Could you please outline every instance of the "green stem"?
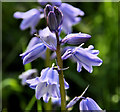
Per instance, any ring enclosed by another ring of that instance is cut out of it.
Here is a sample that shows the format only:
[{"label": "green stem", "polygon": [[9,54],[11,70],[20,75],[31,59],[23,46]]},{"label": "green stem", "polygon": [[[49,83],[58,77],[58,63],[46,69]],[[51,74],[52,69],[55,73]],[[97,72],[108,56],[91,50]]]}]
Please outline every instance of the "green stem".
[{"label": "green stem", "polygon": [[35,96],[34,95],[25,109],[25,111],[28,111],[29,112],[33,106],[36,100]]},{"label": "green stem", "polygon": [[[64,80],[63,71],[62,69],[59,73],[59,79],[60,87],[61,101],[61,109],[62,111],[66,111],[66,100],[65,93]],[[61,58],[60,44],[58,32],[56,32],[57,44],[57,51],[56,49],[57,61],[58,65],[60,68],[61,70],[63,67],[63,62]]]},{"label": "green stem", "polygon": [[42,111],[41,101],[39,100],[37,100],[37,110],[38,112]]},{"label": "green stem", "polygon": [[[46,67],[50,67],[51,66],[50,55],[50,50],[48,48],[46,51],[46,56],[45,65]],[[44,103],[45,110],[50,112],[52,109],[52,107],[51,98],[48,103]]]}]

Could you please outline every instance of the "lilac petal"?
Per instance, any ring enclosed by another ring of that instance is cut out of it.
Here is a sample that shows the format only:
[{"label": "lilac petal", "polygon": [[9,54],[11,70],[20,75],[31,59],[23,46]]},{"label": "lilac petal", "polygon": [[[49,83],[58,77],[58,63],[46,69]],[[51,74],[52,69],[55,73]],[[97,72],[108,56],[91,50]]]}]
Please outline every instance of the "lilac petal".
[{"label": "lilac petal", "polygon": [[91,36],[87,34],[81,33],[71,33],[73,34],[69,34],[64,38],[63,38],[61,42],[64,43],[66,43],[74,45],[79,45],[85,42],[91,38]]},{"label": "lilac petal", "polygon": [[73,50],[69,49],[63,54],[62,59],[63,60],[64,60],[72,56],[72,51]]},{"label": "lilac petal", "polygon": [[55,34],[50,31],[48,27],[44,28],[43,30],[39,30],[39,35],[43,42],[46,46],[47,47],[52,50],[56,50],[57,42]]},{"label": "lilac petal", "polygon": [[37,77],[33,79],[26,80],[26,83],[30,84],[30,88],[35,89],[37,85],[40,81],[39,77]]},{"label": "lilac petal", "polygon": [[47,74],[49,75],[47,75],[48,81],[48,83],[51,84],[59,84],[59,75],[57,71],[55,70],[52,69],[54,68],[50,68]]},{"label": "lilac petal", "polygon": [[82,68],[82,66],[80,62],[77,62],[77,71],[80,72],[81,72]]},{"label": "lilac petal", "polygon": [[26,12],[15,12],[14,15],[15,18],[20,18],[25,19],[29,18],[34,15],[38,13],[40,13],[38,9],[32,9]]},{"label": "lilac petal", "polygon": [[27,47],[27,50],[31,49],[34,45],[41,43],[41,41],[39,37],[33,37],[30,41]]},{"label": "lilac petal", "polygon": [[50,68],[48,68],[50,67],[46,68],[41,71],[41,75],[40,78],[41,82],[47,82],[48,81],[47,77],[48,71]]},{"label": "lilac petal", "polygon": [[89,110],[102,110],[94,100],[88,97],[86,98],[87,102],[87,105]]},{"label": "lilac petal", "polygon": [[78,8],[75,8],[75,7],[71,5],[66,3],[62,3],[60,7],[60,8],[62,11],[64,13],[71,16],[72,13],[72,16],[76,16],[81,15],[79,16],[84,16],[84,12]]},{"label": "lilac petal", "polygon": [[60,6],[61,4],[61,0],[38,0],[38,1],[41,5],[45,5],[49,2],[50,3],[52,3],[53,7],[55,5],[56,6]]},{"label": "lilac petal", "polygon": [[58,89],[57,85],[53,84],[52,87],[52,97],[56,98],[60,97],[60,91],[58,91]]},{"label": "lilac petal", "polygon": [[52,11],[50,11],[47,17],[47,23],[49,28],[51,32],[55,32],[58,28],[56,16],[54,12]]},{"label": "lilac petal", "polygon": [[67,104],[66,108],[70,108],[71,107],[75,104],[77,103],[77,101],[81,98],[79,97],[75,97]]},{"label": "lilac petal", "polygon": [[69,84],[65,81],[65,78],[64,81],[65,89],[68,89],[69,88]]},{"label": "lilac petal", "polygon": [[38,23],[40,19],[39,16],[41,14],[38,14],[40,13],[36,14],[28,18],[23,19],[23,20],[20,26],[21,30],[24,30],[28,28],[29,27],[31,27],[33,29],[32,27],[35,27]]},{"label": "lilac petal", "polygon": [[47,93],[48,87],[47,85],[46,87],[46,82],[44,83],[39,83],[36,88],[35,91],[37,100],[38,99],[39,100],[43,95]]},{"label": "lilac petal", "polygon": [[26,64],[31,62],[36,59],[42,55],[42,53],[46,51],[46,46],[43,46],[45,45],[41,43],[36,45],[33,47],[33,48],[20,55],[21,57],[22,55],[23,60],[23,64]]},{"label": "lilac petal", "polygon": [[94,72],[93,71],[93,70],[92,66],[88,66],[87,64],[82,63],[82,66],[90,73]]},{"label": "lilac petal", "polygon": [[49,103],[48,102],[50,98],[50,96],[48,92],[43,96],[43,100],[45,103]]},{"label": "lilac petal", "polygon": [[87,103],[86,105],[87,101],[83,99],[80,103],[79,106],[79,108],[80,112],[85,112],[83,111],[88,110]]}]

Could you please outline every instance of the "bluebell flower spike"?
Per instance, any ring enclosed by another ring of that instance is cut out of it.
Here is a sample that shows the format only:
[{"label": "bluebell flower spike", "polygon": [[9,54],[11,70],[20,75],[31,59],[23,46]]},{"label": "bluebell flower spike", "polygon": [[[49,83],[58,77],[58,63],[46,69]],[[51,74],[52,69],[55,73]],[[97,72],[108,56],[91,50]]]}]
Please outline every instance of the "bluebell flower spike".
[{"label": "bluebell flower spike", "polygon": [[86,42],[87,41],[92,37],[88,34],[82,33],[71,33],[73,34],[68,34],[66,37],[61,40],[61,43],[65,43],[73,45],[79,45]]},{"label": "bluebell flower spike", "polygon": [[92,65],[93,66],[100,66],[101,65],[103,61],[98,57],[97,56],[99,52],[98,50],[91,50],[95,47],[91,45],[87,48],[83,48],[80,46],[75,48],[71,50],[72,49],[68,49],[63,55],[62,58],[63,60],[68,58],[72,56],[73,58],[77,63],[77,71],[80,72],[81,72],[82,68],[82,66],[90,73],[94,72],[93,71]]}]

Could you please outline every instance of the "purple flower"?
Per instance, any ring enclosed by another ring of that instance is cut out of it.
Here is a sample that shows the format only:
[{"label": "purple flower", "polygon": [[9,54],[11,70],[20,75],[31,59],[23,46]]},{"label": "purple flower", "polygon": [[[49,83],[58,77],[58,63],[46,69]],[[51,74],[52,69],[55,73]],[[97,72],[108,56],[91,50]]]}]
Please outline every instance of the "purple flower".
[{"label": "purple flower", "polygon": [[76,59],[77,65],[77,71],[80,72],[81,72],[82,68],[82,65],[88,72],[92,73],[93,69],[92,66],[100,66],[102,64],[102,60],[98,57],[96,56],[100,53],[99,52],[98,50],[91,50],[95,47],[92,45],[91,45],[87,48],[77,47],[74,49],[69,49],[63,54],[62,58],[63,60],[68,58],[72,56],[74,59],[75,61]]},{"label": "purple flower", "polygon": [[38,0],[38,1],[41,5],[45,5],[49,2],[50,4],[51,2],[53,6],[60,6],[61,4],[61,0]]},{"label": "purple flower", "polygon": [[87,98],[82,99],[82,101],[81,101],[79,106],[80,112],[88,111],[93,112],[100,112],[100,110],[102,110],[95,101],[91,98],[87,97]]},{"label": "purple flower", "polygon": [[48,26],[51,32],[57,32],[55,31],[59,32],[60,31],[63,19],[63,15],[59,8],[55,6],[53,8],[52,6],[48,4],[48,6],[47,4],[44,11],[45,17],[46,17]]},{"label": "purple flower", "polygon": [[44,53],[45,53],[46,49],[47,49],[45,45],[42,43],[40,43],[35,45],[30,49],[29,49],[25,52],[19,55],[22,56],[23,62],[23,64],[26,64],[31,62],[38,58]]},{"label": "purple flower", "polygon": [[50,31],[48,27],[44,28],[43,30],[39,30],[39,35],[42,40],[42,41],[44,44],[44,46],[45,44],[47,48],[48,47],[50,49],[54,51],[55,49],[56,51],[57,42],[55,34]]},{"label": "purple flower", "polygon": [[60,41],[63,43],[65,43],[73,45],[79,45],[85,42],[91,38],[92,37],[88,34],[82,33],[71,33],[73,34],[68,34],[68,35]]},{"label": "purple flower", "polygon": [[62,3],[59,8],[60,8],[63,14],[63,20],[62,29],[66,32],[64,33],[68,33],[67,34],[72,32],[72,26],[80,22],[81,18],[76,16],[84,16],[84,12],[80,10],[80,9],[75,7],[71,5],[66,3]]},{"label": "purple flower", "polygon": [[22,81],[22,85],[25,85],[26,84],[26,80],[29,79],[33,78],[37,76],[38,72],[36,69],[31,69],[29,70],[28,70],[19,75],[19,79],[23,80]]},{"label": "purple flower", "polygon": [[[59,82],[59,75],[56,69],[55,71],[53,67],[51,68],[47,67],[49,68],[43,69],[41,72],[41,76],[39,77],[34,78],[36,79],[27,80],[26,82],[31,85],[29,86],[33,89],[35,89],[35,95],[37,99],[41,99],[39,98],[43,97],[44,102],[48,102],[50,97],[56,98],[60,98],[60,94],[59,85],[60,87]],[[65,89],[68,89],[69,87],[68,83],[64,80],[65,85]]]},{"label": "purple flower", "polygon": [[31,32],[30,33],[32,34],[36,32],[36,29],[35,28],[38,23],[40,20],[40,19],[44,17],[43,14],[40,14],[40,10],[34,8],[26,12],[15,12],[14,15],[15,18],[20,19],[20,18],[23,19],[21,23],[20,28],[22,30],[24,30],[30,27],[31,28]]}]

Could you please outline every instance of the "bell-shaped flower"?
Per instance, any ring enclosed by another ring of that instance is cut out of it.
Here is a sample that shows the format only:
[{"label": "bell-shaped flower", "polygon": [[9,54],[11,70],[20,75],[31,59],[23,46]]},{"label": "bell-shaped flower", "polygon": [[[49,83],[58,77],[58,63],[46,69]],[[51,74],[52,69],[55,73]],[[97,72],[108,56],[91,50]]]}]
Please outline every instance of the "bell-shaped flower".
[{"label": "bell-shaped flower", "polygon": [[63,21],[63,15],[59,8],[55,6],[53,8],[52,6],[48,4],[48,6],[47,4],[44,10],[45,18],[46,16],[48,26],[51,32],[59,32],[61,30],[61,26]]},{"label": "bell-shaped flower", "polygon": [[41,5],[45,5],[49,2],[50,3],[54,6],[60,6],[61,4],[61,0],[38,0],[38,1]]},{"label": "bell-shaped flower", "polygon": [[84,12],[78,8],[75,7],[71,5],[66,3],[62,3],[59,8],[60,8],[63,14],[63,18],[62,29],[66,32],[64,33],[68,33],[67,34],[72,32],[72,26],[80,22],[81,18],[77,16],[84,16]]},{"label": "bell-shaped flower", "polygon": [[[53,67],[51,68],[47,67],[49,68],[43,69],[41,72],[41,76],[39,77],[34,78],[36,79],[27,80],[26,82],[31,85],[29,86],[33,89],[35,89],[35,95],[37,99],[41,99],[39,98],[43,97],[44,102],[48,102],[50,97],[56,98],[60,98],[61,96],[60,97],[60,92],[59,85],[60,87],[59,82],[59,75],[57,71],[57,69],[56,71]],[[68,83],[64,80],[65,88],[66,89],[70,88],[69,87]]]},{"label": "bell-shaped flower", "polygon": [[31,62],[38,58],[43,54],[44,54],[47,48],[46,47],[43,43],[40,43],[35,45],[30,49],[29,49],[25,52],[19,55],[22,56],[23,62],[23,64],[26,64]]},{"label": "bell-shaped flower", "polygon": [[98,57],[96,56],[99,54],[99,50],[91,50],[95,47],[92,45],[91,45],[87,48],[83,48],[80,46],[81,47],[77,47],[74,49],[69,49],[63,54],[62,58],[63,60],[68,58],[72,56],[74,59],[75,61],[76,59],[77,65],[77,71],[80,72],[81,72],[82,68],[82,65],[88,72],[92,73],[93,69],[92,66],[100,66],[102,64],[102,60]]},{"label": "bell-shaped flower", "polygon": [[95,101],[91,98],[87,97],[88,98],[83,98],[81,102],[80,103],[79,108],[80,112],[90,111],[91,112],[98,112],[102,111],[102,110]]},{"label": "bell-shaped flower", "polygon": [[50,31],[48,27],[44,28],[43,30],[39,30],[39,36],[42,41],[44,44],[45,45],[47,45],[45,46],[52,50],[55,51],[56,50],[57,42],[55,34]]},{"label": "bell-shaped flower", "polygon": [[23,19],[20,25],[20,29],[23,30],[24,30],[30,27],[31,28],[31,32],[30,33],[32,34],[36,32],[36,28],[35,28],[38,23],[40,20],[40,19],[44,17],[43,14],[40,14],[40,10],[34,8],[26,12],[16,12],[14,13],[14,17],[18,19]]},{"label": "bell-shaped flower", "polygon": [[69,34],[61,40],[61,43],[65,43],[73,45],[79,45],[85,42],[91,38],[92,37],[88,34],[82,33],[71,33],[73,34]]},{"label": "bell-shaped flower", "polygon": [[24,85],[26,84],[26,80],[33,78],[37,76],[38,72],[36,69],[32,69],[28,70],[19,75],[19,79],[20,79],[23,81],[21,82],[23,86]]}]

